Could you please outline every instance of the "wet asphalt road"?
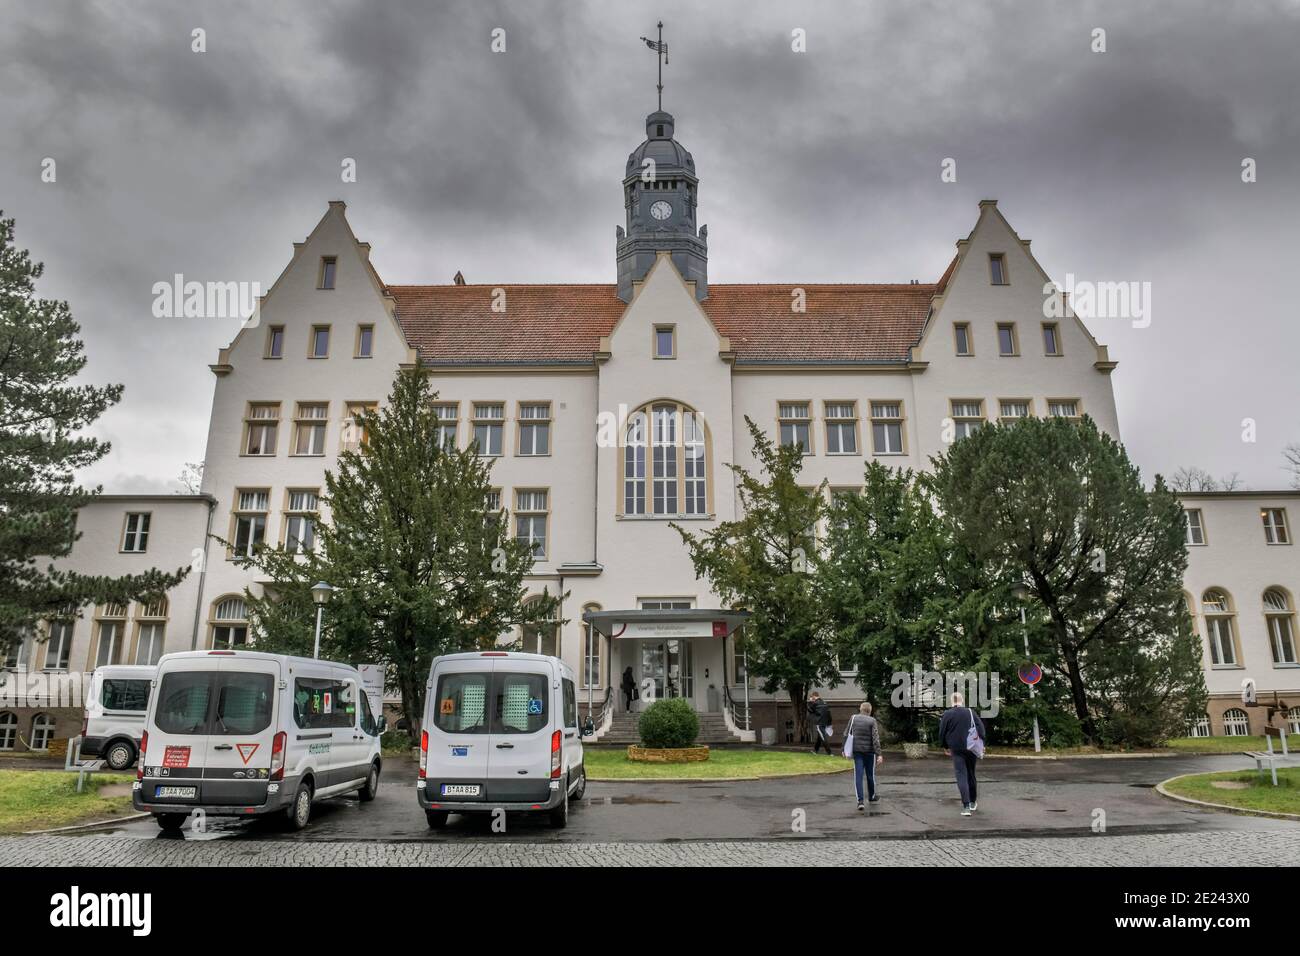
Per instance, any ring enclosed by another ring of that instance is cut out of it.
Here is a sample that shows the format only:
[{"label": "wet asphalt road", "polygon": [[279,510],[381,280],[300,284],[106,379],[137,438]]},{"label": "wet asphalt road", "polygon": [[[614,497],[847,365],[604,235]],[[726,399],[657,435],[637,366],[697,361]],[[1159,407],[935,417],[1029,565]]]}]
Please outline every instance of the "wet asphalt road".
[{"label": "wet asphalt road", "polygon": [[584,800],[572,807],[567,829],[554,831],[542,815],[509,815],[504,832],[493,831],[489,818],[452,816],[446,830],[430,831],[415,796],[416,763],[406,758],[388,758],[377,800],[364,805],[352,795],[316,803],[308,828],[291,834],[275,820],[210,818],[203,834],[187,828],[182,836],[163,836],[151,817],[79,832],[86,841],[106,836],[146,839],[431,842],[481,841],[599,843],[804,839],[819,838],[835,840],[1087,836],[1101,818],[1108,834],[1127,834],[1300,828],[1292,822],[1206,811],[1165,798],[1154,790],[1155,784],[1177,774],[1249,768],[1249,761],[1238,756],[1044,760],[986,759],[980,766],[979,809],[973,817],[963,819],[948,760],[907,760],[891,755],[879,773],[881,800],[866,813],[857,812],[851,773],[754,781],[682,783],[656,782],[590,782]]}]

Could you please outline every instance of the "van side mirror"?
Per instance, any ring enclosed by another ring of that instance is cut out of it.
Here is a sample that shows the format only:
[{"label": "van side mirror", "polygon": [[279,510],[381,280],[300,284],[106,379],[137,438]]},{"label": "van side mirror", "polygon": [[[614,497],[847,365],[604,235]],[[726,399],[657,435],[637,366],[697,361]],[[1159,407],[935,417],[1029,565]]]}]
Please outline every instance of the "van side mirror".
[{"label": "van side mirror", "polygon": [[375,724],[377,736],[382,736],[387,730],[387,723],[385,715],[380,715],[377,719]]}]

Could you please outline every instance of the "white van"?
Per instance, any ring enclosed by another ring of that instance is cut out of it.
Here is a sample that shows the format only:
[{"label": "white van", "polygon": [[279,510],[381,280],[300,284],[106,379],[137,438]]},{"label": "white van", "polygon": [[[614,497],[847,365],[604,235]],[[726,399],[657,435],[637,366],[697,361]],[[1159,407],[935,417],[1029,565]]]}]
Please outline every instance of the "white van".
[{"label": "white van", "polygon": [[144,726],[151,684],[158,668],[148,665],[109,665],[97,668],[93,673],[87,689],[80,750],[81,758],[102,758],[112,770],[125,770],[135,763]]},{"label": "white van", "polygon": [[426,691],[417,794],[431,828],[445,827],[449,813],[490,813],[496,811],[548,811],[553,827],[566,826],[570,801],[583,798],[586,782],[574,671],[559,658],[527,653],[488,651],[445,655],[433,661]]},{"label": "white van", "polygon": [[158,664],[142,740],[133,800],[136,809],[153,813],[163,830],[179,829],[189,814],[198,808],[208,815],[248,816],[281,812],[292,829],[300,829],[308,823],[313,800],[356,791],[363,802],[375,799],[382,765],[380,738],[385,729],[385,719],[372,711],[357,669],[344,664],[251,651],[215,650],[165,654]]}]

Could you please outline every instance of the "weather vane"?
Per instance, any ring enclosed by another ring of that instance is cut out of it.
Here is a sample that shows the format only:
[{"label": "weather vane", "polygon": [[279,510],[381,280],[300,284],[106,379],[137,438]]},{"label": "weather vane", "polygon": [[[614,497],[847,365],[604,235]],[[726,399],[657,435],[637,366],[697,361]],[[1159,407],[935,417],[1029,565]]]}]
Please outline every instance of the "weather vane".
[{"label": "weather vane", "polygon": [[668,64],[668,46],[663,40],[663,21],[657,23],[659,37],[657,41],[643,36],[641,38],[646,44],[649,49],[657,54],[658,66],[658,82],[657,86],[658,96],[658,109],[662,112],[662,94],[663,90],[662,73],[663,66]]}]

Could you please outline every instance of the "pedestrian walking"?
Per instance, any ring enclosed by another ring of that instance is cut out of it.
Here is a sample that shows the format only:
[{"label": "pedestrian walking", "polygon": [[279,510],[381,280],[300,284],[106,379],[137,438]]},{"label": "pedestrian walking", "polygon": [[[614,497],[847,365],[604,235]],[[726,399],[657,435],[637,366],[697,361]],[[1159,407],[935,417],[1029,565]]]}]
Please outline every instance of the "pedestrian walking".
[{"label": "pedestrian walking", "polygon": [[628,666],[625,670],[622,676],[621,688],[625,699],[625,711],[630,712],[632,708],[632,703],[637,697],[635,680],[632,667]]},{"label": "pedestrian walking", "polygon": [[881,748],[879,725],[872,715],[872,706],[868,701],[859,705],[859,713],[852,716],[845,730],[845,756],[851,756],[854,761],[854,774],[857,799],[857,809],[862,812],[865,808],[863,783],[865,777],[867,785],[867,802],[878,802],[876,779],[876,767],[885,760]]},{"label": "pedestrian walking", "polygon": [[973,709],[964,706],[964,696],[960,693],[953,693],[950,699],[952,706],[942,714],[939,729],[939,737],[946,754],[952,758],[957,785],[962,802],[961,816],[970,816],[977,808],[976,763],[983,753],[983,744],[986,734],[983,722]]},{"label": "pedestrian walking", "polygon": [[833,755],[830,739],[832,735],[832,719],[829,706],[820,696],[818,692],[813,691],[807,704],[807,710],[813,726],[814,744],[813,753],[817,754],[820,748],[824,748],[827,755]]}]

